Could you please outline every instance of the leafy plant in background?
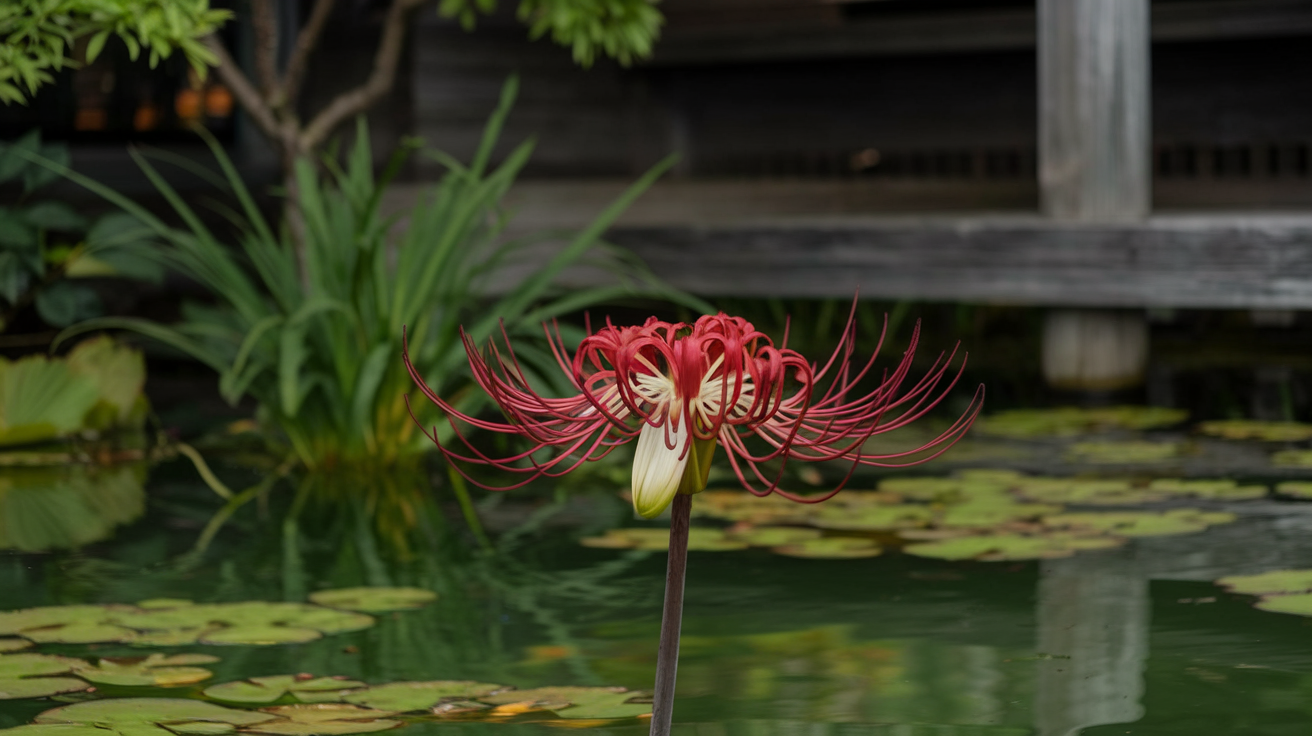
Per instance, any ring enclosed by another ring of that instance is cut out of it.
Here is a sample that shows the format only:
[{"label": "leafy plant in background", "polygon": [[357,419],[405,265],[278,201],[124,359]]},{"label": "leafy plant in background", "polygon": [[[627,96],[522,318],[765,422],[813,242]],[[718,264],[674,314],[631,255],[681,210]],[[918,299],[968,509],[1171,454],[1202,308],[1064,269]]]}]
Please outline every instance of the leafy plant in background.
[{"label": "leafy plant in background", "polygon": [[53,73],[76,66],[72,47],[81,39],[88,38],[84,55],[88,64],[96,59],[110,36],[117,36],[126,46],[133,61],[145,50],[152,68],[176,49],[183,53],[194,70],[203,78],[208,66],[217,62],[217,57],[198,40],[210,34],[232,14],[228,11],[210,9],[208,0],[5,0],[0,6],[0,81],[0,102],[23,103],[43,84],[53,81]]},{"label": "leafy plant in background", "polygon": [[0,146],[0,184],[22,188],[17,203],[0,208],[0,330],[11,324],[21,310],[32,304],[43,321],[58,328],[102,314],[102,305],[94,289],[78,280],[87,277],[122,276],[158,281],[163,271],[156,262],[133,255],[132,248],[141,237],[150,234],[133,217],[117,212],[92,221],[68,204],[54,199],[35,199],[35,193],[59,178],[57,172],[28,160],[27,155],[35,154],[67,166],[69,152],[64,144],[43,144],[39,130],[34,130],[17,140]]},{"label": "leafy plant in background", "polygon": [[[516,93],[515,79],[509,81],[472,162],[466,166],[438,152],[428,152],[448,167],[449,173],[417,200],[401,229],[379,204],[391,179],[419,145],[413,141],[395,154],[380,176],[375,178],[367,131],[361,122],[344,167],[327,158],[322,171],[303,158],[297,166],[299,208],[304,218],[304,271],[300,271],[289,227],[276,231],[265,219],[220,146],[209,141],[242,214],[228,213],[240,234],[241,255],[226,245],[140,153],[132,154],[188,227],[176,229],[118,193],[52,162],[47,164],[115,203],[150,228],[165,246],[140,246],[210,289],[218,304],[187,306],[182,323],[168,327],[142,318],[103,318],[82,323],[63,334],[118,328],[134,330],[186,352],[219,371],[222,396],[233,402],[248,394],[258,401],[262,420],[282,431],[298,464],[312,469],[348,463],[370,467],[388,466],[433,448],[415,429],[404,399],[411,382],[400,362],[402,330],[407,327],[414,369],[471,412],[484,397],[469,390],[459,324],[471,321],[470,334],[481,340],[500,330],[517,336],[539,335],[542,321],[624,295],[666,295],[702,310],[707,306],[664,287],[631,261],[614,263],[619,283],[570,290],[554,283],[563,270],[598,252],[598,237],[671,162],[652,169],[539,269],[506,287],[505,295],[488,302],[485,289],[507,259],[548,236],[509,241],[501,237],[509,220],[499,202],[532,151],[531,141],[517,146],[498,167],[490,166],[491,154]],[[556,362],[539,340],[518,351],[526,370],[551,377]]]}]

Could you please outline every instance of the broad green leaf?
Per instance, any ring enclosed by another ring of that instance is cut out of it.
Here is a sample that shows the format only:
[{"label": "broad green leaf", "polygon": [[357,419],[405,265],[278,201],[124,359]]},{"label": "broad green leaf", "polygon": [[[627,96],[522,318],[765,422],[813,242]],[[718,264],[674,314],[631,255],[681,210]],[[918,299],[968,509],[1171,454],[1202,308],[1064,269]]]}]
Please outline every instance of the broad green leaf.
[{"label": "broad green leaf", "polygon": [[41,229],[63,231],[81,231],[87,227],[87,221],[85,217],[77,212],[69,205],[63,202],[48,200],[31,205],[23,213],[26,220],[32,225]]},{"label": "broad green leaf", "polygon": [[55,282],[37,292],[35,304],[38,313],[45,322],[55,327],[65,327],[76,321],[98,317],[104,310],[96,293],[88,287],[65,280]]}]

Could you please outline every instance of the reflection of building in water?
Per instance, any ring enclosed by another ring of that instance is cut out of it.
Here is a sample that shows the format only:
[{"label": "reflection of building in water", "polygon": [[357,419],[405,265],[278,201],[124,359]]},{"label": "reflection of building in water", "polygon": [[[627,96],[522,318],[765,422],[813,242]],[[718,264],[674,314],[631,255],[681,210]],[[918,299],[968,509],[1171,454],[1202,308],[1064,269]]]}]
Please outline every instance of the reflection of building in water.
[{"label": "reflection of building in water", "polygon": [[1039,736],[1067,736],[1089,726],[1136,721],[1143,716],[1144,670],[1148,655],[1150,609],[1149,580],[1130,550],[1113,553],[1078,555],[1068,559],[1048,561],[1042,565],[1038,591],[1038,653],[1053,658],[1038,662],[1034,725]]}]

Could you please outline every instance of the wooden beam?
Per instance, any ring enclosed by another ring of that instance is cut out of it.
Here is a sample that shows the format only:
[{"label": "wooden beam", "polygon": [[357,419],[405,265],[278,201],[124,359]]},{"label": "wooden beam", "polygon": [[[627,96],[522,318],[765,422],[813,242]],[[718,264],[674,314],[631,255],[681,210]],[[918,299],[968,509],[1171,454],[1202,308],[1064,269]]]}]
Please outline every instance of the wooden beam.
[{"label": "wooden beam", "polygon": [[1247,308],[1312,309],[1312,216],[1233,216],[1157,216],[1137,225],[1058,223],[1035,216],[849,218],[773,224],[622,228],[611,233],[609,239],[634,251],[659,275],[679,287],[700,294],[732,296],[845,297],[858,291],[869,298],[1053,306]]},{"label": "wooden beam", "polygon": [[[1032,49],[1036,45],[1035,12],[1030,9],[995,9],[899,15],[884,18],[853,20],[829,27],[812,24],[766,24],[743,22],[729,26],[681,28],[673,25],[666,32],[647,66],[664,66],[934,53],[953,53]],[[1201,0],[1156,4],[1151,9],[1151,34],[1154,42],[1303,36],[1312,35],[1312,5],[1306,0]]]},{"label": "wooden beam", "polygon": [[1146,217],[1151,207],[1150,49],[1148,0],[1038,0],[1039,179],[1041,210],[1056,219],[1092,222],[1132,222]]}]

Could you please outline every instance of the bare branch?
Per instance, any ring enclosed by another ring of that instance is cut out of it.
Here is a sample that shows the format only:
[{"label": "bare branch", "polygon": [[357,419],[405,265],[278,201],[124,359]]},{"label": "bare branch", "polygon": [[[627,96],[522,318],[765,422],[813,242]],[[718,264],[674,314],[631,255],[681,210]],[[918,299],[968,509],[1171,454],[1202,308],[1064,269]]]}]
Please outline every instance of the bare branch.
[{"label": "bare branch", "polygon": [[372,72],[364,84],[338,96],[305,127],[302,139],[303,150],[311,150],[320,144],[336,127],[349,118],[366,110],[390,91],[395,79],[395,74],[404,45],[409,12],[426,0],[394,0],[385,19]]},{"label": "bare branch", "polygon": [[266,136],[275,141],[282,141],[278,122],[268,105],[250,81],[243,73],[216,35],[211,34],[204,39],[205,46],[218,57],[217,73],[231,91],[238,102]]},{"label": "bare branch", "polygon": [[254,46],[253,50],[255,73],[266,100],[271,100],[278,86],[277,60],[278,28],[274,0],[251,0],[251,20],[254,38]]},{"label": "bare branch", "polygon": [[271,102],[275,108],[294,108],[300,91],[300,87],[309,58],[319,41],[334,4],[334,0],[316,0],[309,19],[297,36],[296,44],[283,76],[282,86]]}]

